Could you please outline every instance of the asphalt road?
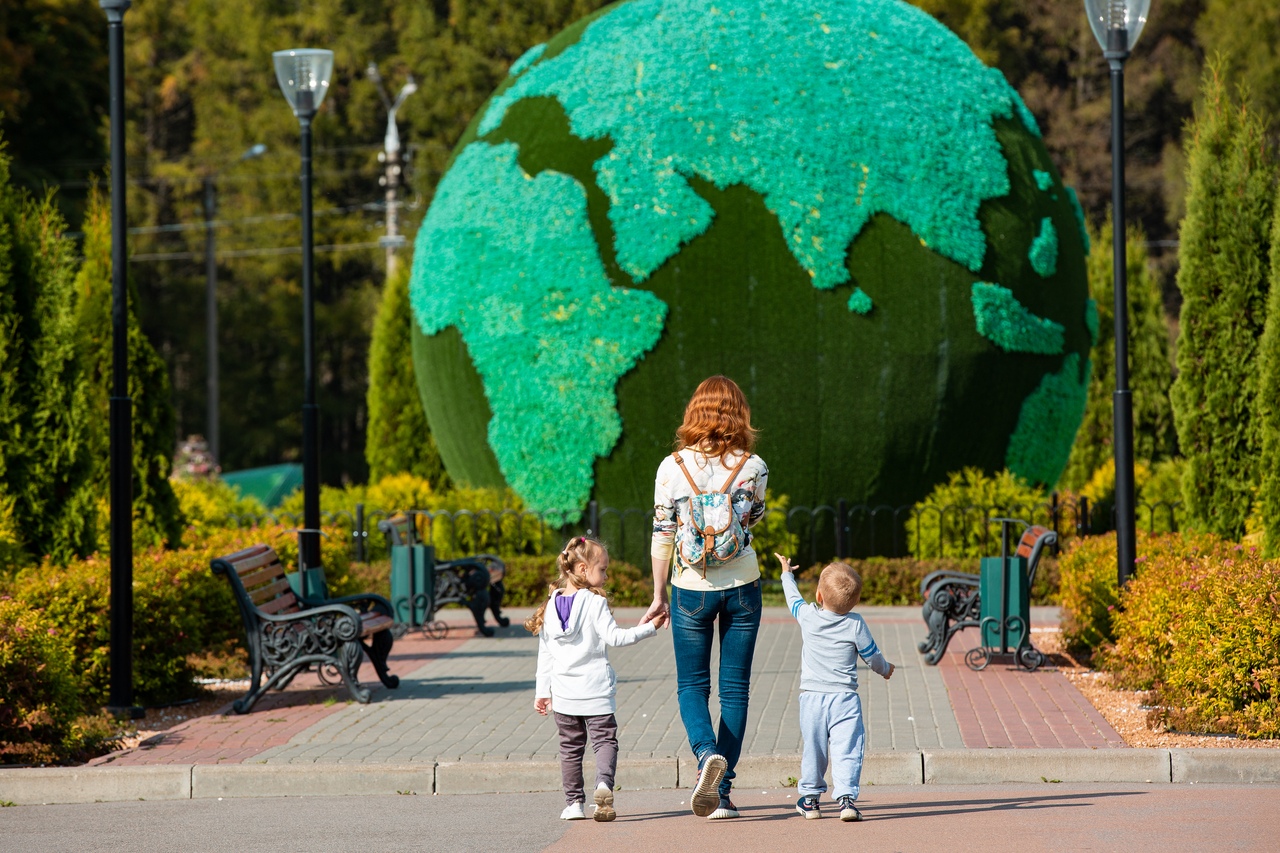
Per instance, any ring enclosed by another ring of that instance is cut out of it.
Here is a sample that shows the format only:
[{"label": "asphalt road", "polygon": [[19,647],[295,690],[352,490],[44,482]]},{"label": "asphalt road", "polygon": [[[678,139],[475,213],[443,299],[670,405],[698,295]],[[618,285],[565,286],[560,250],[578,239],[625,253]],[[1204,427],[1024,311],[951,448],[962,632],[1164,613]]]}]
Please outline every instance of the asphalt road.
[{"label": "asphalt road", "polygon": [[468,796],[326,797],[128,802],[0,808],[0,851],[223,851],[245,849],[291,853],[333,851],[483,851],[487,853],[645,851],[817,852],[828,851],[1111,851],[1169,853],[1176,851],[1274,851],[1280,848],[1280,785],[1015,785],[878,787],[864,789],[860,804],[867,819],[861,823],[843,823],[832,817],[807,822],[793,811],[794,789],[734,792],[742,819],[710,823],[687,812],[687,790],[623,791],[617,795],[618,820],[612,823],[558,821],[563,799],[556,793]]}]

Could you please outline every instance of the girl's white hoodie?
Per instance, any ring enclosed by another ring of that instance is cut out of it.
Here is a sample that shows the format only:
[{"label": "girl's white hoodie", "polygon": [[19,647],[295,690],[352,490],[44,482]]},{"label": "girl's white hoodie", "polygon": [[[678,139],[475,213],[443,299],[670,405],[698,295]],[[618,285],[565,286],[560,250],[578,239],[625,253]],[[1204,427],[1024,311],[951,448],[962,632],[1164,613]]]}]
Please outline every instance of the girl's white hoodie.
[{"label": "girl's white hoodie", "polygon": [[555,600],[561,590],[554,590],[546,606],[540,639],[535,698],[551,698],[553,712],[575,716],[611,715],[616,709],[616,676],[607,656],[606,646],[627,646],[654,635],[656,630],[651,622],[625,630],[618,626],[604,597],[582,589],[574,595],[567,627],[562,627]]}]

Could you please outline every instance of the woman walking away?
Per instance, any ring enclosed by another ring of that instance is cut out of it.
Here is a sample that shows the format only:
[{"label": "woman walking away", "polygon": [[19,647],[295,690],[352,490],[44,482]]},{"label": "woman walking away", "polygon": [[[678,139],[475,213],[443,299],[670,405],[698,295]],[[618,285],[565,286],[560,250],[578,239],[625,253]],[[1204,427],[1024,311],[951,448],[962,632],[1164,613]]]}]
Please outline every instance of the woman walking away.
[{"label": "woman walking away", "polygon": [[[677,669],[678,704],[690,746],[700,765],[691,800],[693,814],[714,820],[739,817],[729,795],[746,728],[749,682],[761,611],[760,572],[749,529],[764,516],[768,470],[763,460],[752,453],[757,433],[750,424],[750,409],[742,390],[728,377],[714,376],[701,383],[689,401],[677,436],[676,451],[658,467],[655,485],[655,517],[651,549],[655,599],[644,619],[656,619],[670,612]],[[713,635],[719,633],[719,725],[714,729],[710,711],[710,665]],[[672,600],[668,605],[668,577],[673,565]]]},{"label": "woman walking away", "polygon": [[627,630],[619,627],[609,609],[603,588],[608,576],[608,552],[600,542],[587,537],[573,537],[557,558],[559,575],[547,599],[524,625],[539,638],[539,655],[536,679],[535,710],[542,715],[553,714],[560,738],[563,787],[567,804],[560,817],[565,820],[585,819],[583,759],[589,736],[596,759],[596,782],[593,818],[598,821],[614,821],[614,785],[618,750],[616,712],[616,676],[608,658],[606,646],[626,646],[653,635],[664,622],[662,616]]}]

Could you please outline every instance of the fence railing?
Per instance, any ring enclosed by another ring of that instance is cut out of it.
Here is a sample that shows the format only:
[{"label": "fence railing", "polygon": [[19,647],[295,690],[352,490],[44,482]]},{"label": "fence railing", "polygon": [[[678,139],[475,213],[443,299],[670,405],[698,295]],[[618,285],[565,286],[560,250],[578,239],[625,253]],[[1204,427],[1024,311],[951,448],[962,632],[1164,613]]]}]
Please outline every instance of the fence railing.
[{"label": "fence railing", "polygon": [[[1056,492],[1045,503],[1012,506],[946,505],[873,506],[840,500],[834,505],[767,510],[765,530],[782,530],[795,539],[793,556],[801,566],[838,558],[874,556],[936,558],[968,556],[998,552],[1000,531],[996,518],[1015,517],[1057,531],[1060,541],[1115,530],[1114,509],[1110,504],[1095,505],[1083,497],[1062,497]],[[567,536],[590,533],[606,541],[615,557],[641,566],[647,565],[653,509],[604,507],[592,500],[579,523],[565,526],[549,515],[526,510],[368,510],[360,503],[353,510],[321,513],[326,526],[344,526],[349,532],[353,559],[361,562],[386,556],[387,549],[376,523],[394,515],[411,515],[423,541],[434,545],[441,560],[478,552],[541,555],[555,552]],[[1137,526],[1150,532],[1177,531],[1181,521],[1181,502],[1138,503]],[[300,513],[268,513],[235,517],[232,522],[242,527],[266,522],[302,525]]]}]

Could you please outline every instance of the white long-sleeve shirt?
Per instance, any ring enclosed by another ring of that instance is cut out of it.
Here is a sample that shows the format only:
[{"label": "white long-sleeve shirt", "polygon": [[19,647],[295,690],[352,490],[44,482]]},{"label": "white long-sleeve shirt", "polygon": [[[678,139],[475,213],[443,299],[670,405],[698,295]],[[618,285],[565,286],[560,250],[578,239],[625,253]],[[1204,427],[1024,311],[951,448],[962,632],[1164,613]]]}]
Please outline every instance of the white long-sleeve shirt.
[{"label": "white long-sleeve shirt", "polygon": [[[768,473],[767,465],[759,456],[749,455],[728,491],[734,511],[748,537],[739,555],[721,567],[707,569],[705,578],[696,570],[682,570],[677,559],[672,584],[683,589],[700,590],[716,590],[732,588],[754,582],[760,575],[756,554],[752,548],[750,528],[764,516]],[[654,517],[650,554],[656,559],[671,560],[677,528],[689,523],[692,488],[673,456],[667,455],[659,466],[655,480]],[[732,453],[724,460],[686,447],[679,454],[701,492],[719,491],[741,459],[741,453]]]},{"label": "white long-sleeve shirt", "polygon": [[821,693],[857,692],[857,661],[860,656],[873,671],[882,676],[890,672],[890,665],[879,650],[864,619],[853,611],[842,615],[821,609],[815,604],[806,603],[799,591],[792,572],[784,572],[781,577],[788,608],[799,623],[803,639],[800,690]]},{"label": "white long-sleeve shirt", "polygon": [[616,711],[616,675],[608,659],[607,647],[629,645],[656,634],[653,622],[627,629],[618,626],[604,597],[584,590],[575,593],[567,625],[562,626],[554,599],[562,593],[556,589],[548,602],[540,635],[535,698],[552,698],[552,711],[573,716],[592,716],[612,714]]}]

